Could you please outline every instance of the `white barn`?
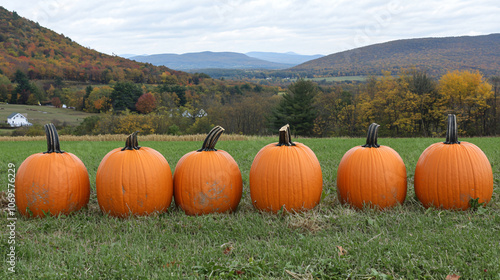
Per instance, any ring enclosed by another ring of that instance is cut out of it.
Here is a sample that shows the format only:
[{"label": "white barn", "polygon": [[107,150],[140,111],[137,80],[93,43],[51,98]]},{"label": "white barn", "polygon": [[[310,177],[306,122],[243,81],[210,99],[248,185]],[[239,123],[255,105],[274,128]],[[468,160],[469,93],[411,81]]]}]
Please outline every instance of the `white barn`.
[{"label": "white barn", "polygon": [[13,113],[7,117],[7,122],[11,127],[30,126],[32,125],[25,116],[19,113]]}]

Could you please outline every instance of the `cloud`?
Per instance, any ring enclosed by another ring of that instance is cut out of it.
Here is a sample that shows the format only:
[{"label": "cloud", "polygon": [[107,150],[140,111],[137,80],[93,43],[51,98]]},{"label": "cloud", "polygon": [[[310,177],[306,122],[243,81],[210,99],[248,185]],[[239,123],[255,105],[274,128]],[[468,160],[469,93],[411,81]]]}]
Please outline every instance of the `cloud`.
[{"label": "cloud", "polygon": [[171,1],[151,0],[130,1],[66,0],[12,1],[4,6],[57,32],[62,33],[84,46],[108,53],[149,53],[180,53],[202,51],[274,51],[281,52],[292,51],[305,54],[327,54],[390,40],[423,37],[489,34],[500,31],[500,23],[497,19],[500,9],[496,0],[446,0],[437,2],[429,0],[414,1],[394,0],[390,1],[374,0],[349,1],[345,0],[330,1],[326,0],[284,1],[246,0],[175,0]]}]

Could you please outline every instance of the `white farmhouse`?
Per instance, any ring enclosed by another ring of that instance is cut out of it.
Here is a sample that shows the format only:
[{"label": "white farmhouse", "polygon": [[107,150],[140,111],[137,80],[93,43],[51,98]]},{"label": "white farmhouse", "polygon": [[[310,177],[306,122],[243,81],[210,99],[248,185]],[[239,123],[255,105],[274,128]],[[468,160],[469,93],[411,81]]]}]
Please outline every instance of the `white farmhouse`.
[{"label": "white farmhouse", "polygon": [[13,113],[7,117],[7,122],[11,127],[30,126],[32,125],[25,116],[19,113]]}]

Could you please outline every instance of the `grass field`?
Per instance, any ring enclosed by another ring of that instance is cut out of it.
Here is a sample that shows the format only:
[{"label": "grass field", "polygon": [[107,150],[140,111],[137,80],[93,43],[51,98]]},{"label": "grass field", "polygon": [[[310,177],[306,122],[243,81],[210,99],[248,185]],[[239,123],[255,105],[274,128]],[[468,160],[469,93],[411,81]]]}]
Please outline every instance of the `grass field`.
[{"label": "grass field", "polygon": [[[52,122],[55,120],[62,120],[70,125],[75,126],[81,123],[83,119],[96,114],[87,113],[70,109],[57,108],[48,106],[22,105],[12,104],[0,104],[0,121],[5,124],[8,116],[13,113],[20,113],[26,115],[30,123],[43,125]],[[5,134],[10,135],[11,130],[0,129],[0,135]]]},{"label": "grass field", "polygon": [[[454,273],[464,279],[500,279],[500,138],[473,138],[460,140],[475,143],[486,153],[493,167],[495,189],[491,203],[474,211],[447,211],[423,208],[415,197],[413,187],[413,174],[418,157],[427,146],[442,139],[379,139],[379,144],[390,146],[400,153],[407,167],[408,179],[408,195],[404,204],[387,211],[364,210],[358,211],[338,203],[335,184],[337,167],[343,154],[353,146],[364,144],[364,139],[335,138],[331,139],[297,139],[314,150],[322,166],[324,181],[322,201],[314,210],[306,213],[277,215],[257,212],[251,205],[248,182],[248,174],[254,157],[261,147],[278,139],[254,137],[249,141],[225,141],[223,134],[217,147],[230,153],[239,165],[244,180],[244,195],[236,213],[189,217],[173,206],[165,213],[148,217],[121,219],[105,216],[99,211],[95,191],[95,174],[100,161],[111,149],[123,146],[124,141],[67,141],[61,143],[61,148],[77,155],[86,165],[90,175],[92,191],[88,207],[73,215],[38,219],[26,219],[19,216],[16,225],[16,274],[9,274],[6,260],[1,263],[0,279],[82,279],[91,278],[114,279],[368,279],[443,279]],[[45,141],[0,141],[0,192],[7,189],[7,163],[13,163],[18,167],[28,155],[46,150]],[[143,141],[139,138],[139,145],[155,148],[165,156],[173,171],[178,160],[186,153],[201,147],[201,141],[179,141],[173,142]],[[0,253],[5,260],[8,252],[6,224],[7,216],[5,212],[0,219],[2,231]]]},{"label": "grass field", "polygon": [[[363,82],[365,81],[370,77],[368,76],[338,76],[334,77],[321,77],[311,78],[307,78],[307,80],[311,80],[317,82],[323,81],[324,80],[327,82],[334,82],[353,81]],[[289,79],[294,82],[297,80],[295,79]]]}]

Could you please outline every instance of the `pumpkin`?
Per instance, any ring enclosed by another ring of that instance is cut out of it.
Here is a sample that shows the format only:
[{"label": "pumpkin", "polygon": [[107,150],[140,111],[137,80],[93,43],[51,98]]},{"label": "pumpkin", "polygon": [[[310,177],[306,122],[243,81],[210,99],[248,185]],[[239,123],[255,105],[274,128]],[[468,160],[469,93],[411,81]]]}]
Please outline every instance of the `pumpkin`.
[{"label": "pumpkin", "polygon": [[130,215],[134,215],[138,216],[147,215],[157,212],[161,213],[167,210],[172,200],[173,186],[172,175],[170,167],[166,159],[157,151],[151,148],[138,146],[137,131],[127,137],[125,148],[117,148],[109,152],[102,160],[98,168],[96,176],[96,190],[98,203],[102,211],[112,216],[125,217]]},{"label": "pumpkin", "polygon": [[42,217],[48,214],[55,216],[62,214],[67,214],[80,209],[88,204],[90,192],[90,185],[88,173],[86,167],[80,159],[72,153],[61,151],[58,134],[53,124],[48,124],[44,126],[47,139],[47,144],[48,148],[46,152],[34,154],[25,159],[18,169],[15,182],[15,188],[16,204],[20,213],[25,216],[31,216]]},{"label": "pumpkin", "polygon": [[338,167],[337,174],[337,192],[339,200],[343,204],[348,203],[356,208],[361,209],[365,206],[382,209],[403,203],[406,197],[407,189],[407,177],[405,164],[400,156],[396,151],[389,147],[377,144],[379,124],[374,123],[369,126],[366,144],[362,146],[357,146],[352,148],[344,154]]},{"label": "pumpkin", "polygon": [[255,208],[265,211],[276,212],[282,209],[286,211],[301,211],[314,208],[320,201],[323,182],[320,164],[316,156],[312,150],[304,144],[291,141],[290,130],[289,125],[284,125],[279,132],[279,142],[266,145],[258,152],[253,161],[249,175],[250,191],[252,202]]},{"label": "pumpkin", "polygon": [[460,209],[465,210],[470,207],[469,203],[471,199],[478,200],[479,203],[486,203],[490,201],[493,193],[493,175],[491,166],[489,160],[481,149],[474,144],[463,141],[458,141],[458,136],[456,118],[455,114],[448,115],[446,141],[433,144],[424,150],[419,159],[416,166],[414,180],[414,187],[416,195],[420,202],[427,208],[431,206],[444,209]]},{"label": "pumpkin", "polygon": [[238,165],[231,155],[225,151],[215,149],[215,146],[220,136],[225,130],[221,127],[216,125],[208,134],[203,144],[201,149],[187,153],[178,162],[174,172],[174,197],[176,205],[180,207],[188,215],[200,215],[218,212],[219,213],[235,211],[240,201],[242,194],[242,178]]}]

